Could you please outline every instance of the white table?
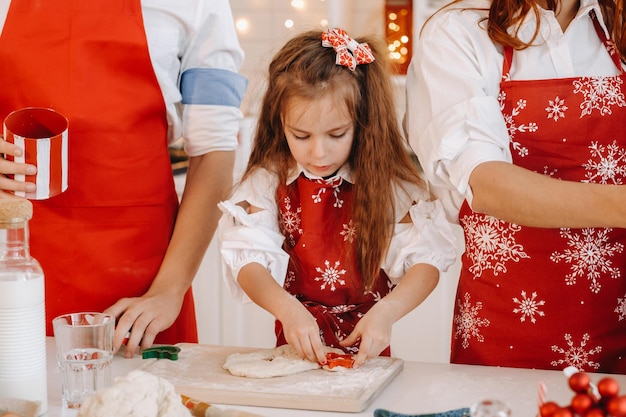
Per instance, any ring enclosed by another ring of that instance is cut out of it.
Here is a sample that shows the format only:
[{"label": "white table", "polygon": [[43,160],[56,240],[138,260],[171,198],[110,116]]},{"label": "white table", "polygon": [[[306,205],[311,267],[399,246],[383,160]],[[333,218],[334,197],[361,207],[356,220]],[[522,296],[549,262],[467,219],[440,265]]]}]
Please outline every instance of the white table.
[{"label": "white table", "polygon": [[[391,382],[366,410],[360,413],[341,413],[255,407],[231,406],[219,406],[225,408],[234,408],[268,417],[331,417],[372,416],[375,408],[382,408],[401,413],[411,414],[437,412],[469,406],[474,403],[486,399],[497,399],[509,406],[512,411],[512,417],[535,417],[537,409],[537,389],[539,381],[544,381],[547,385],[547,398],[566,405],[574,393],[568,388],[566,378],[561,371],[552,371],[414,362],[405,362],[403,371]],[[56,364],[53,338],[48,338],[48,417],[76,417],[76,411],[63,409],[61,403],[61,392],[60,373]],[[113,377],[123,375],[131,370],[140,368],[144,363],[139,355],[130,360],[120,356],[113,359]],[[622,394],[626,394],[626,375],[612,375],[620,384]],[[596,382],[604,375],[592,374],[592,381]]]}]

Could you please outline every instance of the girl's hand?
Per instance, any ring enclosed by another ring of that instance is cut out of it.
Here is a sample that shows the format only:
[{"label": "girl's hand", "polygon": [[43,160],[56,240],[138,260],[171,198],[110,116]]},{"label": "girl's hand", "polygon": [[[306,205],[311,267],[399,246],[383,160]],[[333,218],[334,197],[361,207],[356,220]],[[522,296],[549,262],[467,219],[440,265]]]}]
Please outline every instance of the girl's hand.
[{"label": "girl's hand", "polygon": [[35,192],[36,188],[35,184],[33,183],[17,181],[6,176],[10,174],[14,174],[35,175],[37,171],[36,166],[30,164],[18,163],[7,160],[4,156],[9,155],[18,157],[23,155],[23,150],[19,147],[0,138],[0,190],[7,191],[12,191]]},{"label": "girl's hand", "polygon": [[360,340],[359,351],[355,357],[355,361],[353,367],[355,368],[363,364],[369,358],[377,357],[390,344],[393,321],[389,317],[380,301],[369,312],[365,314],[357,324],[352,332],[347,338],[340,342],[340,345],[344,347],[352,346]]},{"label": "girl's hand", "polygon": [[283,316],[278,320],[282,323],[285,339],[289,345],[293,347],[300,355],[310,361],[322,364],[326,364],[326,355],[325,348],[321,340],[319,327],[315,319],[306,308],[298,301],[294,299],[295,303],[293,303]]}]

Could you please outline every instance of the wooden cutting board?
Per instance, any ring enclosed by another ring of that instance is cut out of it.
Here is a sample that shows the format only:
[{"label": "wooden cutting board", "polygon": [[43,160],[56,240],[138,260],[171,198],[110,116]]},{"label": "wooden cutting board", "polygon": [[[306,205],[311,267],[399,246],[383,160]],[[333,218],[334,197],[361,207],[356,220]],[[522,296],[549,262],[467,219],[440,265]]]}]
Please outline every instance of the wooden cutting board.
[{"label": "wooden cutting board", "polygon": [[258,379],[234,376],[223,368],[226,357],[234,352],[249,353],[260,348],[219,346],[195,344],[178,344],[181,350],[176,361],[164,359],[152,360],[145,365],[143,370],[169,380],[176,388],[177,393],[212,404],[221,404],[345,412],[359,412],[368,407],[371,402],[403,368],[403,359],[383,357],[372,358],[359,368],[336,372],[318,369],[281,377]]}]

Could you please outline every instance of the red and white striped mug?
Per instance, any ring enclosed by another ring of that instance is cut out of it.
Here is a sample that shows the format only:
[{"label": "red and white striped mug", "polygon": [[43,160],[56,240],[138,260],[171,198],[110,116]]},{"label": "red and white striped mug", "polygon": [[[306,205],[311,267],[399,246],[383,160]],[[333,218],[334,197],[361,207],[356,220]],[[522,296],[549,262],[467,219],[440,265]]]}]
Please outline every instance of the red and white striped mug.
[{"label": "red and white striped mug", "polygon": [[35,200],[48,199],[65,191],[68,187],[68,121],[66,117],[49,108],[30,107],[14,111],[5,118],[4,125],[4,139],[22,148],[24,152],[20,158],[6,155],[6,159],[21,163],[28,163],[37,166],[37,174],[33,175],[15,174],[14,179],[21,181],[32,182],[36,184],[36,193],[15,192],[16,195]]}]

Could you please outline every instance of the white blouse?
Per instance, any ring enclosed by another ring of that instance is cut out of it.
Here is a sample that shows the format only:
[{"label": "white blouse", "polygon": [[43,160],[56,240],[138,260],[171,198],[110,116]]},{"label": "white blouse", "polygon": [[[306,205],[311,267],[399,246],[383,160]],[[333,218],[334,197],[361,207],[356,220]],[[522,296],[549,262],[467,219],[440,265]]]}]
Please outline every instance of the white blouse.
[{"label": "white blouse", "polygon": [[[264,169],[258,169],[245,182],[238,185],[230,199],[219,204],[223,214],[219,224],[218,233],[222,258],[223,274],[227,285],[234,298],[242,303],[251,301],[236,282],[240,269],[249,263],[256,262],[267,268],[275,280],[282,286],[286,275],[289,256],[282,248],[284,237],[280,232],[278,221],[278,209],[275,199],[275,195],[278,184],[276,176]],[[382,267],[392,281],[397,283],[409,268],[418,263],[430,264],[442,271],[446,271],[456,260],[457,252],[456,235],[453,230],[453,225],[447,221],[441,202],[430,200],[428,191],[413,184],[395,188],[395,217],[398,222],[409,212],[412,223],[396,223],[394,235]],[[336,175],[353,184],[349,168],[344,165]],[[307,177],[315,179],[320,178],[301,168],[288,179],[288,184],[296,180],[302,171]],[[262,210],[249,215],[238,203],[245,202]]]},{"label": "white blouse", "polygon": [[[464,0],[436,14],[423,27],[407,77],[407,111],[406,120],[410,142],[432,187],[433,193],[443,201],[450,220],[458,222],[458,213],[464,198],[471,206],[472,194],[468,182],[472,170],[481,163],[488,161],[511,161],[508,133],[498,103],[503,60],[502,48],[494,44],[487,35],[484,19],[488,10],[471,10],[467,8],[489,8],[489,0]],[[579,76],[611,76],[619,73],[595,31],[589,12],[593,8],[603,24],[597,0],[581,0],[579,11],[564,33],[552,12],[541,9],[540,32],[532,47],[514,53],[510,78],[520,80],[560,78]],[[532,12],[522,24],[519,35],[522,40],[530,40],[537,26]]]}]

